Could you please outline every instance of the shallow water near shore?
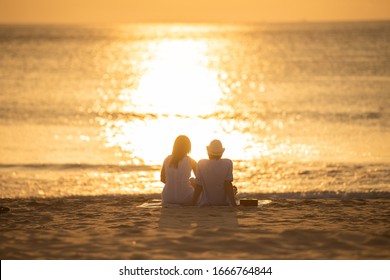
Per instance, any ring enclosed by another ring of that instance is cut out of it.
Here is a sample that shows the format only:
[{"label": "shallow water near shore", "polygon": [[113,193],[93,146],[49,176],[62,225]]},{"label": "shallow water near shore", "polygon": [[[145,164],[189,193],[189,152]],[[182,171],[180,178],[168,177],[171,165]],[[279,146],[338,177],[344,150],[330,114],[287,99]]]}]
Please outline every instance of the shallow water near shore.
[{"label": "shallow water near shore", "polygon": [[[343,197],[368,198],[376,197],[389,198],[390,188],[390,165],[378,163],[363,164],[351,163],[297,162],[257,162],[255,167],[253,162],[234,161],[235,184],[241,194],[267,195],[273,193],[294,198],[316,197],[321,198]],[[117,195],[138,195],[136,194],[157,195],[161,193],[163,185],[160,181],[160,166],[144,166],[92,165],[69,164],[63,165],[34,164],[32,165],[0,165],[0,181],[1,189],[0,198],[44,198],[70,196]]]}]

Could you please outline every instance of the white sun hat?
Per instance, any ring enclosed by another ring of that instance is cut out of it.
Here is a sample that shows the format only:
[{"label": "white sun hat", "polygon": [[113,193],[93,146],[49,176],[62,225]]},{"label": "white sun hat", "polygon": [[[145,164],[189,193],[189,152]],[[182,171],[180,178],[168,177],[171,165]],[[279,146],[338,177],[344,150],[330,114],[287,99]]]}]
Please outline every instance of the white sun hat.
[{"label": "white sun hat", "polygon": [[213,156],[221,156],[225,150],[225,147],[224,149],[220,140],[214,139],[216,140],[212,140],[207,148],[208,154],[212,155]]}]

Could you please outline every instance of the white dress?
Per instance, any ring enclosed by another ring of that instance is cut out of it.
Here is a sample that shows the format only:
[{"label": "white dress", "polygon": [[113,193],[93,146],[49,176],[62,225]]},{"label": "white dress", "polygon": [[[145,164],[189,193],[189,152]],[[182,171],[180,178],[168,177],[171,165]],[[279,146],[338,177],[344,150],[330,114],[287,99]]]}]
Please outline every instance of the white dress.
[{"label": "white dress", "polygon": [[194,190],[189,181],[191,174],[191,165],[190,158],[187,156],[180,160],[177,168],[171,167],[169,166],[172,156],[168,156],[164,161],[163,165],[165,166],[165,178],[166,182],[162,192],[162,203],[169,203],[178,204],[187,203],[191,202]]},{"label": "white dress", "polygon": [[202,206],[217,206],[230,205],[226,191],[225,186],[225,181],[233,181],[233,164],[230,159],[226,159],[212,160],[205,159],[199,161],[196,172],[196,180],[197,184],[202,186],[202,191],[199,199],[197,205]]}]

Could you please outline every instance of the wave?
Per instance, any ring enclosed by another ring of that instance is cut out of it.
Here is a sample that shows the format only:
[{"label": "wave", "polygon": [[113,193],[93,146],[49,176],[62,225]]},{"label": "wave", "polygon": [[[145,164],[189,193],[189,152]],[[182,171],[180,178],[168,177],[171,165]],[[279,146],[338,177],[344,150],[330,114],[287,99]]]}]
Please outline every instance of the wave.
[{"label": "wave", "polygon": [[291,199],[295,200],[316,199],[375,199],[390,199],[390,192],[386,191],[377,191],[369,190],[365,192],[359,191],[360,192],[349,191],[351,192],[334,191],[319,191],[297,192],[273,193],[242,193],[237,196],[239,199],[244,198],[252,198],[262,200],[266,199],[269,200],[287,200]]},{"label": "wave", "polygon": [[283,117],[288,119],[295,118],[302,118],[315,120],[319,120],[331,122],[337,121],[338,122],[344,123],[361,121],[365,121],[385,119],[389,119],[390,115],[382,111],[353,112],[325,112],[303,111],[294,111],[290,112],[274,113],[277,115],[271,117],[276,118],[278,113]]},{"label": "wave", "polygon": [[[284,193],[244,193],[237,195],[236,200],[245,199],[259,199],[259,206],[271,203],[280,203],[285,204],[296,203],[313,204],[337,200],[346,203],[352,202],[355,203],[364,203],[364,200],[386,199],[390,199],[390,192],[382,191],[358,192],[341,192],[320,191],[316,192],[306,192]],[[133,200],[139,202],[161,202],[161,193],[119,194],[102,194],[96,195],[88,194],[84,195],[80,194],[76,195],[48,196],[22,196],[0,197],[3,200],[11,200],[15,199],[20,200],[38,200],[59,200],[66,199],[89,200],[94,200],[105,199],[116,200],[119,202],[124,201],[120,198]]]},{"label": "wave", "polygon": [[78,164],[74,163],[62,164],[39,164],[34,163],[30,164],[0,164],[0,170],[5,169],[22,169],[29,170],[27,169],[36,170],[51,170],[55,171],[68,170],[87,170],[85,169],[98,170],[123,171],[150,171],[157,170],[161,167],[157,166],[147,165],[126,165],[104,164]]},{"label": "wave", "polygon": [[[112,121],[121,120],[131,121],[140,120],[155,120],[159,118],[166,118],[170,114],[158,114],[150,112],[132,112],[114,111],[76,110],[70,104],[68,108],[63,108],[56,107],[48,108],[33,106],[21,106],[15,108],[13,104],[2,104],[0,107],[0,122],[7,122],[37,123],[42,124],[60,124],[73,125],[98,123],[102,120]],[[382,108],[378,110],[349,112],[350,111],[326,111],[292,110],[282,111],[275,109],[269,110],[266,107],[262,110],[256,110],[251,112],[231,111],[223,110],[208,114],[198,116],[203,119],[214,118],[224,120],[237,119],[250,122],[254,119],[269,122],[276,120],[298,120],[303,119],[317,121],[344,123],[358,123],[365,124],[371,122],[381,122],[382,125],[390,125],[390,113],[386,110]],[[177,117],[184,118],[189,118],[185,115],[176,114]]]}]

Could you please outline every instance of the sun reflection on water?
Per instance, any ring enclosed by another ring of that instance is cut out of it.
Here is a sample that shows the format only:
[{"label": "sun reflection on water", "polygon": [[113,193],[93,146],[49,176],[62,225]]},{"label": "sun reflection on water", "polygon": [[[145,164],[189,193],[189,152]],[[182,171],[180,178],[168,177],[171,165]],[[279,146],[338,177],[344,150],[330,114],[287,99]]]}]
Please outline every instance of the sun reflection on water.
[{"label": "sun reflection on water", "polygon": [[143,62],[148,70],[139,80],[138,87],[134,90],[124,91],[124,94],[130,94],[130,103],[126,109],[130,109],[134,112],[139,113],[148,113],[174,115],[193,117],[214,112],[220,100],[223,96],[218,84],[217,73],[212,71],[205,66],[207,63],[207,58],[205,54],[207,47],[206,43],[185,40],[183,41],[178,40],[176,41],[165,41],[158,44],[150,46],[149,52],[152,52],[152,60]]},{"label": "sun reflection on water", "polygon": [[206,151],[206,147],[211,139],[220,138],[226,148],[225,155],[231,158],[244,159],[243,155],[248,153],[251,148],[248,144],[251,140],[251,135],[247,134],[243,134],[237,131],[228,133],[223,130],[218,119],[214,118],[207,119],[199,118],[186,118],[175,116],[169,117],[159,117],[158,119],[145,121],[139,120],[130,122],[122,121],[114,121],[109,124],[106,131],[109,147],[120,147],[123,155],[123,163],[156,165],[154,164],[160,164],[164,157],[170,154],[175,138],[181,134],[185,134],[191,139],[192,145],[192,149],[191,156],[198,160],[207,156]]},{"label": "sun reflection on water", "polygon": [[106,146],[116,149],[116,154],[122,164],[138,164],[159,165],[171,151],[174,140],[179,134],[186,134],[192,141],[192,155],[195,159],[206,158],[206,147],[213,138],[220,138],[227,148],[225,156],[243,159],[243,151],[251,150],[251,134],[231,129],[234,125],[234,119],[228,120],[219,118],[217,113],[230,107],[223,103],[224,95],[221,90],[216,71],[207,68],[207,44],[203,42],[187,40],[174,40],[151,44],[148,50],[151,59],[143,62],[147,70],[138,80],[137,86],[133,88],[123,88],[118,96],[116,105],[107,104],[107,107],[114,107],[123,112],[137,114],[134,119],[107,119],[103,121]]},{"label": "sun reflection on water", "polygon": [[124,165],[160,165],[166,156],[170,154],[175,139],[178,135],[185,134],[191,139],[192,145],[191,156],[197,160],[207,157],[206,147],[212,139],[219,138],[227,149],[224,156],[237,161],[246,161],[254,163],[259,160],[274,160],[282,157],[288,160],[301,155],[308,157],[315,154],[312,148],[303,144],[290,142],[281,136],[285,128],[284,123],[275,123],[257,115],[250,102],[244,106],[237,104],[230,91],[226,90],[226,77],[222,68],[209,66],[213,54],[206,41],[183,39],[152,41],[145,44],[144,51],[138,58],[141,71],[129,72],[134,74],[122,77],[122,85],[114,95],[112,90],[99,106],[106,108],[105,114],[101,115],[102,138],[106,146],[114,155],[115,161]]}]

